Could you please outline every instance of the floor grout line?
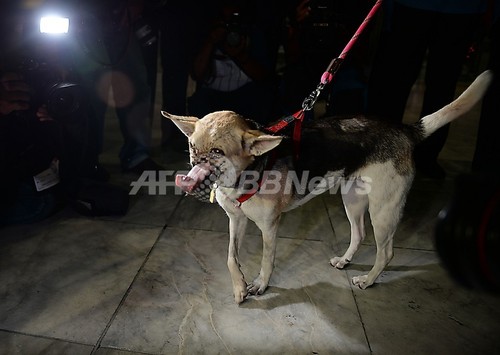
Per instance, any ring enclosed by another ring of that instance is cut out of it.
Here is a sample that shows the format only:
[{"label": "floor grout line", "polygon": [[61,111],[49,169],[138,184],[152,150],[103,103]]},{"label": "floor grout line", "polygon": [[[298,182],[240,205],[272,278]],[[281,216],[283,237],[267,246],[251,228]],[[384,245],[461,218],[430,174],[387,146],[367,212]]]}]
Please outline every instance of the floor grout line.
[{"label": "floor grout line", "polygon": [[[355,305],[358,316],[363,332],[370,354],[373,354],[367,332],[360,309],[358,305],[357,299],[353,287],[353,285],[349,277],[347,269],[343,268],[345,269],[339,270],[344,273],[347,279],[352,296],[353,301]],[[323,204],[326,210],[327,216],[335,238],[336,245],[342,244],[337,240],[337,234],[336,236],[334,225],[331,216],[328,212],[328,207],[325,200],[323,198]]]},{"label": "floor grout line", "polygon": [[367,332],[359,306],[357,300],[356,295],[354,291],[352,283],[350,282],[347,270],[344,270],[345,273],[348,279],[351,291],[355,305],[361,325],[366,341],[370,354],[373,354],[373,352]]},{"label": "floor grout line", "polygon": [[98,340],[94,346],[92,351],[90,355],[94,355],[98,350],[101,346],[103,340],[107,334],[108,331],[115,319],[122,306],[125,302],[127,298],[130,293],[133,286],[142,272],[152,253],[155,249],[159,241],[167,227],[167,224],[165,224],[162,229],[157,238],[150,249],[141,265],[136,273],[129,286],[125,292],[118,305],[112,315],[105,328],[101,334]]},{"label": "floor grout line", "polygon": [[0,328],[0,332],[25,336],[29,337],[42,339],[55,341],[72,344],[84,346],[92,347],[92,344],[75,341],[61,338],[53,337],[48,336],[39,334],[34,334],[13,330]]}]

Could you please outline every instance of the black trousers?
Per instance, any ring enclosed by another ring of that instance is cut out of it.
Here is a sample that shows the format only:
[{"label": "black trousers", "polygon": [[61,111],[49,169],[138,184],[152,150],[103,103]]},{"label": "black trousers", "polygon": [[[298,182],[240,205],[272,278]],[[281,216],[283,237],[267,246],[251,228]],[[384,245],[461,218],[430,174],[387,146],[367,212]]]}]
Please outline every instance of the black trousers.
[{"label": "black trousers", "polygon": [[472,169],[477,172],[488,173],[495,173],[497,177],[500,176],[500,141],[499,137],[500,123],[500,80],[498,76],[500,72],[500,19],[497,18],[491,29],[490,36],[490,54],[488,68],[492,70],[496,74],[483,100],[478,129],[478,133],[475,152],[472,165]]},{"label": "black trousers", "polygon": [[[368,113],[393,122],[402,122],[409,94],[425,63],[425,89],[420,118],[439,109],[453,100],[455,96],[456,85],[468,50],[478,34],[481,14],[446,14],[412,8],[395,3],[392,14],[387,20],[391,21],[388,31],[382,33],[377,54],[372,69],[368,93]],[[417,147],[415,154],[416,160],[435,161],[444,145],[448,134],[449,124],[438,130]]]}]

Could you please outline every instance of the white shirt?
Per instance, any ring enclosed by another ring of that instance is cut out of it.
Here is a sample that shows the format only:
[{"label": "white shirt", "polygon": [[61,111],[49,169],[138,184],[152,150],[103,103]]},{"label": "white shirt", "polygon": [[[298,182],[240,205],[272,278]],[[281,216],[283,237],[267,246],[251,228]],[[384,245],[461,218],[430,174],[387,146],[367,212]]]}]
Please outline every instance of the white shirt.
[{"label": "white shirt", "polygon": [[214,72],[212,76],[204,85],[206,87],[214,90],[226,92],[233,91],[252,81],[240,68],[234,61],[217,48],[216,50],[214,64]]}]

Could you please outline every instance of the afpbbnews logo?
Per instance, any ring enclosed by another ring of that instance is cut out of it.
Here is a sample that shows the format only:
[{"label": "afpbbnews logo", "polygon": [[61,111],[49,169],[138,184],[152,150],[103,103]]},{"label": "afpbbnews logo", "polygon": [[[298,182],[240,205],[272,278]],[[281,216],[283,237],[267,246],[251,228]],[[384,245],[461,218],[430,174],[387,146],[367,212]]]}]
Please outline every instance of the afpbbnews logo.
[{"label": "afpbbnews logo", "polygon": [[[236,185],[232,188],[237,188],[243,193],[258,190],[260,194],[272,194],[281,193],[288,194],[294,192],[300,194],[321,194],[327,190],[332,194],[346,194],[352,189],[358,194],[363,195],[370,194],[372,179],[366,176],[346,179],[338,176],[314,176],[310,178],[308,171],[303,171],[299,177],[295,171],[288,171],[286,178],[281,171],[270,170],[262,173],[255,171],[244,171],[240,176]],[[164,170],[162,171],[144,171],[138,179],[130,183],[131,189],[129,195],[135,195],[143,188],[147,189],[147,195],[166,195],[170,193],[172,187],[174,194],[180,195],[185,194],[183,190],[176,186],[174,177],[178,174],[187,174],[187,171]]]}]

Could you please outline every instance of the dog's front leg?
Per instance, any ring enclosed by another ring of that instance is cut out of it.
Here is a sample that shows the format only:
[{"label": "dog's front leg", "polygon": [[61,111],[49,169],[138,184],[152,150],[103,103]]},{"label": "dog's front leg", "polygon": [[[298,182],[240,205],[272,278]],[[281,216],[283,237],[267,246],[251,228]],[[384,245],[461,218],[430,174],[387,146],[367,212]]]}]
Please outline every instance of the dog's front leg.
[{"label": "dog's front leg", "polygon": [[245,233],[248,220],[246,216],[240,211],[228,213],[229,218],[229,231],[230,237],[228,253],[227,265],[231,276],[233,288],[233,293],[235,301],[238,304],[244,301],[247,294],[247,286],[240,268],[239,255],[240,246]]},{"label": "dog's front leg", "polygon": [[276,237],[279,224],[280,216],[276,217],[276,218],[256,223],[262,233],[263,247],[263,252],[261,264],[261,269],[257,278],[254,279],[252,283],[248,285],[247,289],[249,294],[261,294],[266,290],[273,270],[276,250]]}]

